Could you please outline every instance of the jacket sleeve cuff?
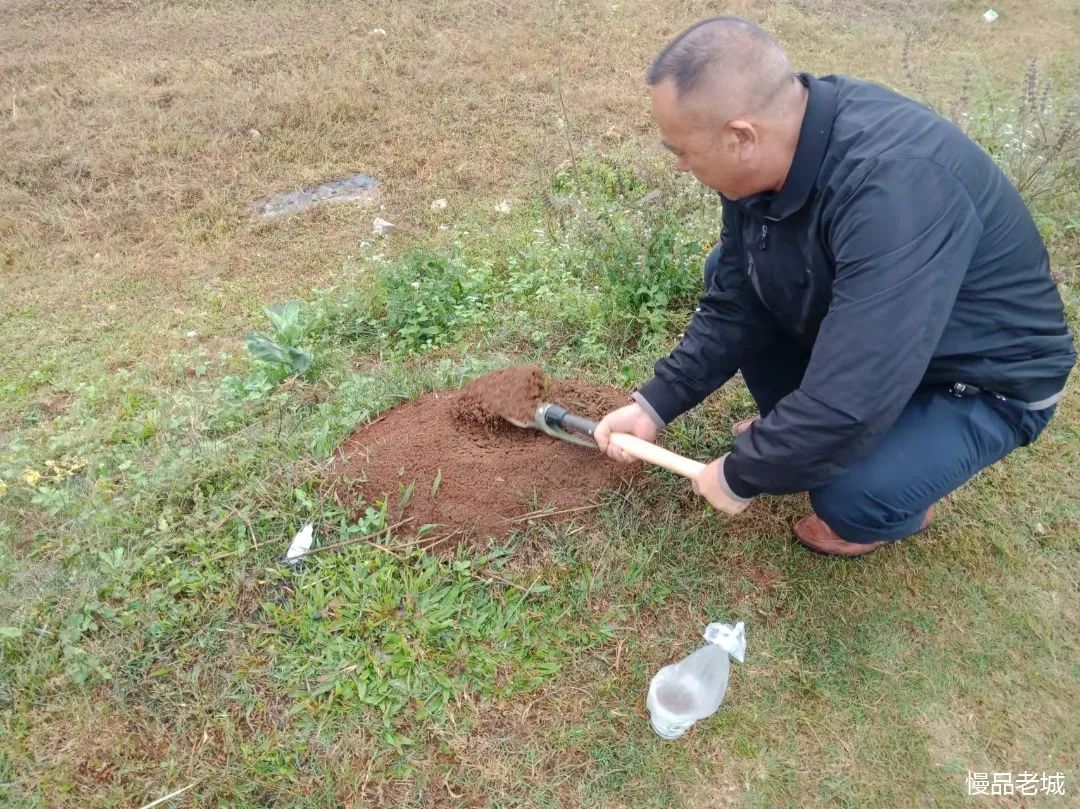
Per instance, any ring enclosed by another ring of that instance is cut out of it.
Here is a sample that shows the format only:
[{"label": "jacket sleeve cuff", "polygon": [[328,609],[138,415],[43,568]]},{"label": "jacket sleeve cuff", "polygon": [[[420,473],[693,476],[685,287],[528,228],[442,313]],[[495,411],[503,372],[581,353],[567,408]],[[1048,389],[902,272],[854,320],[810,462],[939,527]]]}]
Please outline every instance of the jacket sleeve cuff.
[{"label": "jacket sleeve cuff", "polygon": [[724,461],[721,465],[720,474],[721,481],[729,495],[740,501],[746,501],[762,493],[763,489],[758,489],[741,478],[737,456],[729,455],[724,456]]},{"label": "jacket sleeve cuff", "polygon": [[667,425],[649,402],[640,392],[636,391],[631,393],[631,399],[640,406],[653,421],[657,425],[658,429],[664,429]]},{"label": "jacket sleeve cuff", "polygon": [[655,377],[633,394],[635,400],[644,407],[642,400],[648,403],[647,411],[651,410],[650,415],[654,416],[658,424],[664,425],[668,424],[687,410],[675,388],[658,377]]}]

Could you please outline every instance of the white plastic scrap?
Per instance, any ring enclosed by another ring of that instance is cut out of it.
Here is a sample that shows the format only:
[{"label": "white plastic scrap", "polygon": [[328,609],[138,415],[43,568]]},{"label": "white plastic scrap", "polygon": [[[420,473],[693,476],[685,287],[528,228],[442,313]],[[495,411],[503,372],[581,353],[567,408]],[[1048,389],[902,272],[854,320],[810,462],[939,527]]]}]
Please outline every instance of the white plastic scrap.
[{"label": "white plastic scrap", "polygon": [[285,563],[289,565],[296,565],[303,556],[310,550],[313,540],[313,525],[309,523],[302,528],[294,537],[286,553],[285,559]]},{"label": "white plastic scrap", "polygon": [[448,207],[448,203],[446,199],[439,198],[433,201],[430,206],[432,211],[440,211],[444,210]]},{"label": "white plastic scrap", "polygon": [[393,223],[377,217],[373,221],[373,227],[372,231],[374,235],[385,235],[393,232],[395,228]]},{"label": "white plastic scrap", "polygon": [[995,21],[999,16],[997,12],[992,9],[988,9],[982,16],[985,21],[989,23]]},{"label": "white plastic scrap", "polygon": [[496,206],[496,210],[498,213],[505,214],[511,210],[512,204],[510,200],[505,200],[505,199]]},{"label": "white plastic scrap", "polygon": [[703,638],[709,643],[717,645],[738,661],[743,663],[746,645],[744,622],[739,622],[734,626],[721,623],[711,623],[706,627]]}]

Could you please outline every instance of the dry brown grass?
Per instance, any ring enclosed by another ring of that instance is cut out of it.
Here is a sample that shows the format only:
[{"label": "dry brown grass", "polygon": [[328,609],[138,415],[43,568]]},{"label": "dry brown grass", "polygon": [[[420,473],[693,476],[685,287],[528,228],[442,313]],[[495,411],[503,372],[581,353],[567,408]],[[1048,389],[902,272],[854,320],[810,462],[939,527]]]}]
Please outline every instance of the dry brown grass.
[{"label": "dry brown grass", "polygon": [[66,793],[71,805],[85,805],[104,800],[123,801],[123,796],[142,795],[145,784],[161,780],[160,764],[169,751],[169,732],[160,722],[151,717],[141,717],[128,706],[121,706],[99,694],[77,711],[58,716],[47,707],[35,714],[32,721],[33,729],[26,741],[37,766],[36,780],[38,793],[56,796]]},{"label": "dry brown grass", "polygon": [[146,349],[194,309],[213,309],[228,326],[251,312],[256,301],[300,293],[330,276],[370,229],[371,213],[352,208],[322,211],[270,224],[253,223],[244,211],[252,199],[351,171],[367,170],[384,180],[385,216],[399,222],[398,244],[430,229],[427,202],[446,196],[454,209],[526,192],[568,158],[556,87],[560,64],[571,136],[582,148],[653,143],[641,74],[656,49],[687,22],[718,11],[757,18],[775,31],[799,68],[896,80],[904,30],[917,31],[916,57],[934,64],[931,81],[955,81],[961,69],[952,62],[972,56],[992,71],[1018,70],[1032,51],[1050,61],[1078,45],[1073,5],[1063,0],[1044,0],[1011,10],[1007,38],[964,5],[917,0],[899,4],[876,0],[706,3],[592,2],[505,3],[488,0],[295,4],[6,1],[0,35],[0,229],[5,307],[34,306],[43,321],[62,328],[44,344],[71,338],[62,327],[71,315],[93,310],[121,332],[135,324]]}]

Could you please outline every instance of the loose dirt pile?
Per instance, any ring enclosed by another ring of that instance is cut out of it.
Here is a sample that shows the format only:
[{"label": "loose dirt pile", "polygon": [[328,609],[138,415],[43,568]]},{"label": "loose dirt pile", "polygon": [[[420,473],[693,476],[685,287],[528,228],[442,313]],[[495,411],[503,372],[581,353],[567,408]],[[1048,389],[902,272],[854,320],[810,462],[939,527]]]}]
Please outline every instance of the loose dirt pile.
[{"label": "loose dirt pile", "polygon": [[371,503],[387,500],[390,521],[412,517],[411,531],[431,522],[438,525],[432,537],[460,530],[455,539],[506,535],[523,524],[514,519],[549,506],[556,511],[586,505],[601,489],[614,487],[634,474],[637,468],[617,464],[594,450],[569,444],[530,429],[516,428],[495,414],[508,413],[528,422],[541,399],[558,403],[578,414],[596,419],[626,402],[626,392],[614,387],[597,387],[571,381],[551,380],[545,387],[543,374],[537,368],[514,368],[475,380],[462,389],[429,393],[394,409],[348,438],[339,449],[336,477],[350,486],[344,493]]}]

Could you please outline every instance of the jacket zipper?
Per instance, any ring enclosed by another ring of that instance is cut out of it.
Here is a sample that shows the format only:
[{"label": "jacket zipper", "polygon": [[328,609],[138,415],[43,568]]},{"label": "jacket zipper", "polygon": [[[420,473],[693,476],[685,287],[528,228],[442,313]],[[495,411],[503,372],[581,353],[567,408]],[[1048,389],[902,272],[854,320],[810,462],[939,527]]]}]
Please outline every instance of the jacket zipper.
[{"label": "jacket zipper", "polygon": [[766,224],[762,224],[759,239],[759,243],[758,245],[760,250],[765,251],[767,248],[767,243],[768,227]]},{"label": "jacket zipper", "polygon": [[764,305],[765,303],[757,272],[756,271],[757,268],[752,255],[748,255],[747,260],[748,267],[747,272],[751,282],[751,285],[759,299]]}]

